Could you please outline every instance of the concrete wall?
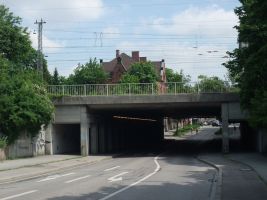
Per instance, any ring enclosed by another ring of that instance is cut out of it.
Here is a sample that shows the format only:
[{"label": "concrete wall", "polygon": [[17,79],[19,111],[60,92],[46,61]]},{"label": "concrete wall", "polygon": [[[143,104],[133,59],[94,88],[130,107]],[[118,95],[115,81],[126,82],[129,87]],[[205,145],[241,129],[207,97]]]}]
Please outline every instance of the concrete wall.
[{"label": "concrete wall", "polygon": [[260,129],[259,131],[258,129],[257,136],[257,148],[258,152],[262,153],[266,153],[267,151],[267,130],[265,129]]},{"label": "concrete wall", "polygon": [[52,138],[53,144],[52,142],[53,148],[53,154],[74,154],[76,153],[80,154],[80,125],[78,124],[55,124],[53,129],[54,131],[52,135],[53,135],[53,140]]},{"label": "concrete wall", "polygon": [[0,147],[0,161],[2,161],[6,159],[6,156],[5,149],[1,149]]},{"label": "concrete wall", "polygon": [[8,158],[12,158],[29,157],[34,156],[33,149],[33,143],[31,138],[26,135],[28,134],[24,133],[21,137],[14,142],[14,144],[8,146],[6,150],[7,156]]},{"label": "concrete wall", "polygon": [[228,114],[229,120],[236,121],[244,120],[248,119],[248,114],[247,112],[242,110],[239,102],[231,102],[229,103],[228,104]]},{"label": "concrete wall", "polygon": [[69,124],[80,123],[81,121],[81,109],[85,106],[77,106],[70,105],[66,106],[56,106],[55,113],[55,115],[53,123],[56,124]]}]

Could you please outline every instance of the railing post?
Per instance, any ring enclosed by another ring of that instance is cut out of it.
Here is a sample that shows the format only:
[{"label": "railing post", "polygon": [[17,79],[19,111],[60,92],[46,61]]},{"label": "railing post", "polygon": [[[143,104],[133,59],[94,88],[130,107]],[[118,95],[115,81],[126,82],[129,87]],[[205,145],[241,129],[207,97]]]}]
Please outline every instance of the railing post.
[{"label": "railing post", "polygon": [[62,95],[64,95],[64,85],[62,85]]},{"label": "railing post", "polygon": [[197,93],[199,94],[200,93],[199,88],[199,82],[197,82]]},{"label": "railing post", "polygon": [[108,97],[109,95],[109,84],[106,84],[106,93]]},{"label": "railing post", "polygon": [[128,94],[131,95],[131,84],[129,82],[128,87],[128,92],[129,90]]},{"label": "railing post", "polygon": [[152,95],[154,95],[154,83],[152,83]]},{"label": "railing post", "polygon": [[86,96],[86,85],[84,85],[84,96]]},{"label": "railing post", "polygon": [[175,91],[174,92],[176,96],[177,93],[177,82],[175,82]]}]

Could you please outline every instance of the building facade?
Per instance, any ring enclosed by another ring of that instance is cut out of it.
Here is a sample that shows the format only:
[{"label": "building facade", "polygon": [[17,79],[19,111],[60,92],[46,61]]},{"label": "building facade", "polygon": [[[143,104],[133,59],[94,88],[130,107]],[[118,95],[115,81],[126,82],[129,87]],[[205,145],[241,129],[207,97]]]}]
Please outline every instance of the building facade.
[{"label": "building facade", "polygon": [[[132,64],[139,62],[146,62],[148,58],[144,57],[140,57],[139,52],[140,51],[132,51],[132,55],[130,56],[124,53],[120,53],[120,50],[116,50],[116,57],[110,61],[108,62],[104,62],[101,60],[100,62],[104,70],[104,71],[108,73],[109,77],[108,83],[118,83],[120,80],[123,74],[130,70]],[[162,61],[151,61],[155,68],[156,74],[157,72],[160,77],[160,81],[164,83],[166,82],[165,63],[164,59],[160,60]]]}]

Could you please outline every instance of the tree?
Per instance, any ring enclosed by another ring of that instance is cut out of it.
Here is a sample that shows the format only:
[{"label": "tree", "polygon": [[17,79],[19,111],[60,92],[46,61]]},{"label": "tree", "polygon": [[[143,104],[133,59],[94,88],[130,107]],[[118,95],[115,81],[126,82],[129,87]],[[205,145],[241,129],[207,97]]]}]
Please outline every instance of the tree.
[{"label": "tree", "polygon": [[166,68],[166,74],[167,82],[178,82],[185,83],[189,82],[191,78],[190,77],[189,75],[184,75],[183,71],[181,69],[180,73],[176,72],[175,72],[171,69],[170,68]]},{"label": "tree", "polygon": [[228,52],[228,56],[232,59],[224,64],[229,71],[230,75],[237,82],[240,89],[241,104],[243,108],[249,111],[251,119],[250,120],[251,124],[256,127],[267,127],[267,113],[263,109],[267,107],[266,95],[267,91],[267,40],[267,2],[260,0],[240,0],[242,5],[234,10],[239,19],[240,23],[236,28],[238,31],[238,39],[240,46],[232,52]]},{"label": "tree", "polygon": [[[27,28],[21,27],[22,18],[12,15],[14,14],[8,11],[10,10],[3,5],[0,5],[0,53],[3,58],[7,59],[10,63],[15,63],[14,68],[33,69],[37,70],[37,62],[38,54],[36,50],[31,46],[31,42]],[[50,80],[51,76],[47,68],[47,63],[42,54],[43,66],[43,72],[44,80],[48,82]]]},{"label": "tree", "polygon": [[59,74],[56,67],[54,70],[54,72],[52,78],[52,84],[55,85],[59,85],[60,83],[59,76]]},{"label": "tree", "polygon": [[10,68],[10,63],[6,60],[0,57],[0,95],[0,129],[8,138],[8,142],[11,143],[15,141],[19,136],[22,132],[26,131],[29,135],[33,137],[39,132],[41,125],[47,124],[50,122],[53,110],[53,105],[47,94],[44,86],[42,83],[42,81],[35,70],[31,70],[29,69],[25,70],[15,71]]},{"label": "tree", "polygon": [[209,92],[215,92],[226,91],[226,90],[229,86],[228,84],[219,78],[215,76],[213,77],[209,77],[202,75],[198,76],[199,81],[200,80],[198,84],[198,88],[200,91]]},{"label": "tree", "polygon": [[154,65],[150,62],[139,62],[132,64],[130,70],[122,76],[120,83],[154,83],[158,81],[159,80],[159,76],[156,71]]},{"label": "tree", "polygon": [[[8,142],[11,143],[19,137],[21,133],[26,132],[32,137],[39,133],[41,126],[49,123],[52,117],[53,105],[46,92],[44,83],[36,70],[37,51],[33,49],[26,29],[20,26],[21,20],[19,17],[15,17],[8,9],[1,5],[0,6],[0,130],[4,135],[8,137]],[[43,59],[45,66],[46,68],[46,61]]]},{"label": "tree", "polygon": [[77,68],[74,70],[74,74],[70,75],[68,79],[68,82],[71,84],[101,84],[106,82],[107,80],[107,75],[104,71],[102,67],[97,62],[96,57],[94,60],[90,59],[86,64],[82,65],[79,64]]}]

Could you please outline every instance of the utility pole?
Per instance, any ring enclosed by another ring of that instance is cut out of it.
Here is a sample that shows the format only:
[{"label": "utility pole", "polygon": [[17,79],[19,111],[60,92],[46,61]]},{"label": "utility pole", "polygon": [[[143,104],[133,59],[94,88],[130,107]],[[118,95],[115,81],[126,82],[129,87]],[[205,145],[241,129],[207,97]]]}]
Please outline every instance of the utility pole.
[{"label": "utility pole", "polygon": [[38,25],[38,55],[37,68],[41,75],[41,76],[43,80],[43,60],[42,58],[43,54],[42,49],[43,51],[42,44],[42,38],[43,24],[47,23],[41,19],[41,21],[37,21],[37,20],[35,21],[37,22],[33,23]]}]

